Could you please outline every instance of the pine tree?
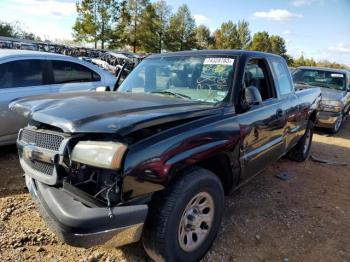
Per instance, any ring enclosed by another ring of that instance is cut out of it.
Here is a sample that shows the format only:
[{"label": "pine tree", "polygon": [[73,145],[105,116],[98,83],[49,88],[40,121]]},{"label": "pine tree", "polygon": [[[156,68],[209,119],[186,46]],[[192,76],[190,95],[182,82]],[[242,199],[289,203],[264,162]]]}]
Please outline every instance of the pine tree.
[{"label": "pine tree", "polygon": [[166,30],[169,24],[170,14],[171,16],[171,10],[170,6],[168,6],[165,0],[161,0],[153,4],[157,18],[156,16],[156,27],[158,47],[158,51],[160,54],[163,48],[163,44]]},{"label": "pine tree", "polygon": [[170,18],[170,22],[165,35],[165,40],[164,47],[169,51],[173,51],[190,50],[196,47],[196,28],[195,21],[193,18],[187,5],[181,5],[175,14]]},{"label": "pine tree", "polygon": [[210,48],[213,44],[213,39],[211,35],[210,30],[207,26],[203,25],[200,25],[197,27],[196,34],[197,48],[200,49],[206,49]]},{"label": "pine tree", "polygon": [[259,32],[255,33],[249,47],[250,50],[266,52],[271,52],[272,50],[272,48],[269,34],[265,31],[261,32]]},{"label": "pine tree", "polygon": [[240,49],[241,46],[239,36],[237,29],[237,27],[232,21],[228,21],[221,24],[221,27],[214,32],[215,43],[215,47],[219,49]]},{"label": "pine tree", "polygon": [[127,0],[126,4],[122,7],[121,14],[121,19],[120,24],[118,30],[121,37],[121,43],[132,48],[132,50],[134,53],[143,49],[143,38],[144,32],[141,31],[144,29],[142,16],[145,14],[145,10],[150,4],[149,0]]},{"label": "pine tree", "polygon": [[251,37],[249,28],[249,24],[247,21],[243,20],[241,21],[239,21],[237,25],[237,30],[239,42],[239,49],[246,49],[248,46],[251,40]]},{"label": "pine tree", "polygon": [[78,15],[73,28],[73,35],[76,41],[92,42],[97,49],[97,43],[101,40],[101,46],[103,50],[105,43],[111,39],[112,25],[116,22],[118,18],[118,14],[121,3],[117,0],[82,0],[81,2],[76,4],[76,7]]}]

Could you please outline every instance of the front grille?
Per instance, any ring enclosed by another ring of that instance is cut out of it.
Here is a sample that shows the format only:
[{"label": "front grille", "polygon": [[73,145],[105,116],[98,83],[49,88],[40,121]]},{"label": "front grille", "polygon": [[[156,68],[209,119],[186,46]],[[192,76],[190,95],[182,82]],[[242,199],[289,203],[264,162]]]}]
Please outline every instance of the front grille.
[{"label": "front grille", "polygon": [[60,135],[48,133],[44,133],[31,130],[27,129],[23,129],[22,133],[21,134],[20,140],[28,144],[33,144],[38,147],[51,150],[54,151],[58,151],[62,142],[64,139],[64,137]]},{"label": "front grille", "polygon": [[54,171],[54,165],[38,161],[32,161],[25,159],[25,162],[27,166],[28,166],[36,172],[36,171],[46,175],[48,175],[52,176]]},{"label": "front grille", "polygon": [[67,136],[62,133],[58,133],[48,130],[34,130],[29,128],[25,128],[21,130],[18,141],[20,152],[20,163],[26,174],[28,174],[38,181],[51,185],[56,185],[58,178],[56,167],[56,161],[61,153],[60,148],[65,143]]}]

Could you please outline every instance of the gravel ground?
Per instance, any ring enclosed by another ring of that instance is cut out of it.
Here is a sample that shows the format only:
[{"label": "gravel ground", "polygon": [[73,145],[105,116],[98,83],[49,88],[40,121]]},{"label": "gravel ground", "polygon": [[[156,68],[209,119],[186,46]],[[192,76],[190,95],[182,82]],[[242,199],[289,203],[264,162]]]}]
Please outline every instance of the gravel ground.
[{"label": "gravel ground", "polygon": [[[226,208],[220,232],[213,246],[203,260],[208,261],[326,261],[350,261],[350,119],[337,136],[330,136],[320,132],[315,135],[311,154],[321,158],[348,163],[348,166],[335,166],[317,163],[310,160],[303,163],[297,163],[284,159],[274,163],[247,185],[226,198]],[[61,242],[46,226],[37,213],[34,205],[25,187],[14,147],[0,148],[0,261],[139,261],[148,261],[140,244],[135,244],[119,249],[107,249],[102,247],[86,249],[70,247]],[[284,181],[276,178],[275,175],[283,171],[287,171],[294,176],[290,181]]]}]

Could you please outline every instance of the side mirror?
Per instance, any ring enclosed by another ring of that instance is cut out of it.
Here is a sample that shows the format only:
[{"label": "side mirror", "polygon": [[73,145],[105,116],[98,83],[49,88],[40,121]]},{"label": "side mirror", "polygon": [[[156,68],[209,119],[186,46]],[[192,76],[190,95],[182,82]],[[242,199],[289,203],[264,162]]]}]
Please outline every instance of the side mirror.
[{"label": "side mirror", "polygon": [[253,86],[249,86],[244,89],[245,91],[244,95],[245,103],[248,105],[257,105],[261,103],[262,103],[262,98],[260,92],[257,87]]},{"label": "side mirror", "polygon": [[107,86],[102,86],[98,87],[94,90],[97,92],[105,92],[110,91],[110,88]]}]

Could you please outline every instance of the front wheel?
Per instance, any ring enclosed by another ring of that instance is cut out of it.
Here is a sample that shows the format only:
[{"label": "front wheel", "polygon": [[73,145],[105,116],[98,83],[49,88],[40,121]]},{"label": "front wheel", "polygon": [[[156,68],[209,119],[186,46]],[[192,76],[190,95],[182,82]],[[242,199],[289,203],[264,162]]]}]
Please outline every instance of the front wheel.
[{"label": "front wheel", "polygon": [[148,255],[155,261],[197,261],[203,257],[213,242],[219,229],[224,205],[224,191],[220,180],[212,173],[208,170],[196,167],[181,174],[181,178],[173,183],[169,188],[162,192],[156,193],[151,202],[149,213],[144,229],[143,236],[143,245]]},{"label": "front wheel", "polygon": [[331,133],[334,134],[338,133],[338,131],[339,131],[344,119],[344,115],[342,113],[338,118],[335,124],[331,130]]},{"label": "front wheel", "polygon": [[305,132],[303,136],[299,141],[288,153],[288,157],[293,160],[298,162],[302,162],[306,160],[308,158],[312,142],[313,134],[313,127],[314,125],[312,121],[309,121],[306,128]]}]

